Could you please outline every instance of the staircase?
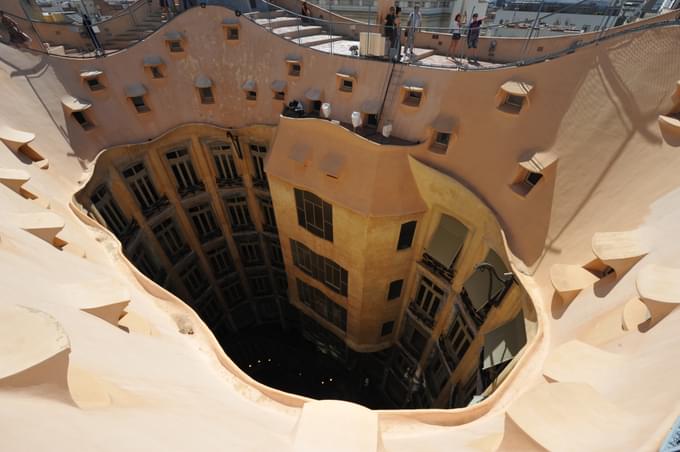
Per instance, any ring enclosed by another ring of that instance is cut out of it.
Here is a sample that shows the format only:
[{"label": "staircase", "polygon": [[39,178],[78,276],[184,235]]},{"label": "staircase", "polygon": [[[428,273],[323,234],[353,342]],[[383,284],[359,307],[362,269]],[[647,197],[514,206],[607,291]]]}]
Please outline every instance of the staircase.
[{"label": "staircase", "polygon": [[313,48],[316,46],[324,45],[343,40],[343,36],[330,34],[320,25],[315,25],[312,18],[309,24],[303,24],[301,19],[283,10],[274,10],[276,11],[254,12],[244,14],[259,25],[277,35],[300,45]]},{"label": "staircase", "polygon": [[[279,9],[277,10],[246,13],[245,16],[252,20],[257,24],[277,35],[303,46],[324,52],[351,56],[355,54],[351,50],[354,46],[359,47],[359,42],[344,36],[331,34],[327,28],[329,23],[309,17],[308,23],[303,23],[301,18],[287,11]],[[407,61],[412,63],[430,56],[434,54],[434,50],[417,48],[414,51],[415,56]]]},{"label": "staircase", "polygon": [[[164,21],[159,10],[152,10],[147,12],[143,19],[123,32],[107,37],[97,34],[107,54],[126,48],[144,39],[163,25]],[[50,54],[67,56],[71,55],[76,56],[94,56],[91,43],[85,37],[85,44],[84,48],[77,48],[48,42],[44,43]],[[98,24],[94,24],[102,28],[106,25]]]}]

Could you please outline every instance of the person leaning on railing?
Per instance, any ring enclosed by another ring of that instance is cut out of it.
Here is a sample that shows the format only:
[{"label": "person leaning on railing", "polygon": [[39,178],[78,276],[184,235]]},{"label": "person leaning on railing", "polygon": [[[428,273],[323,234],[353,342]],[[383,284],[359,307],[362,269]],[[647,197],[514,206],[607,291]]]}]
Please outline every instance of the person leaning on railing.
[{"label": "person leaning on railing", "polygon": [[307,18],[311,16],[311,11],[306,1],[304,0],[302,2],[301,13],[300,13],[302,17],[301,20],[303,24],[306,24],[310,22],[309,18],[308,20]]}]

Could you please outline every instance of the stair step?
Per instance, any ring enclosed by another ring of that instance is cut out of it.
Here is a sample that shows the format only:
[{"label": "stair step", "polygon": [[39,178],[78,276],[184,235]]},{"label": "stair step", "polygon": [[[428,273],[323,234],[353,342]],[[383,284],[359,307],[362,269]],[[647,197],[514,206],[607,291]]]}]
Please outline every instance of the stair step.
[{"label": "stair step", "polygon": [[254,19],[271,18],[285,16],[287,15],[287,12],[282,10],[274,10],[272,11],[257,11],[253,12],[245,13],[245,16]]},{"label": "stair step", "polygon": [[322,31],[322,27],[318,26],[292,26],[288,27],[284,27],[274,28],[272,32],[282,37],[299,37],[312,35],[316,34],[320,34]]},{"label": "stair step", "polygon": [[267,28],[272,28],[296,25],[300,23],[300,19],[295,17],[281,16],[282,17],[267,18],[255,19],[256,23]]},{"label": "stair step", "polygon": [[286,38],[297,44],[309,47],[343,39],[343,37],[339,35],[317,34],[299,37],[292,37]]}]

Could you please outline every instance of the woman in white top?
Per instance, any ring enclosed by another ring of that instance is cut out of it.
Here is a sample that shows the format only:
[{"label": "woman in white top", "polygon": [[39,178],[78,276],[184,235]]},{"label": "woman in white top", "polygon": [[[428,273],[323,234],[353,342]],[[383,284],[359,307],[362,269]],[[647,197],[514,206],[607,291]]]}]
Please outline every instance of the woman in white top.
[{"label": "woman in white top", "polygon": [[462,24],[463,20],[461,14],[457,14],[454,19],[453,26],[451,32],[451,41],[447,53],[447,57],[455,61],[455,51],[459,42],[461,38],[462,28]]}]

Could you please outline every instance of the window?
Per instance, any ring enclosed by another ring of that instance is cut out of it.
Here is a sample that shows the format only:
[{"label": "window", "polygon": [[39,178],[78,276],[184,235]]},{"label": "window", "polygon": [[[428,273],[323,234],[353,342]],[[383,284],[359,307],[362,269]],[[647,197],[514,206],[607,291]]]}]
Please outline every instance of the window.
[{"label": "window", "polygon": [[348,272],[343,268],[333,261],[315,253],[307,247],[301,243],[291,239],[290,241],[294,264],[304,272],[313,278],[322,283],[335,292],[343,296],[347,296],[348,290]]},{"label": "window", "polygon": [[446,366],[441,352],[438,347],[435,347],[432,354],[429,364],[425,369],[425,376],[426,386],[432,398],[436,399],[446,383],[450,375],[449,369]]},{"label": "window", "polygon": [[246,91],[246,99],[251,101],[255,101],[257,98],[257,93],[256,91],[248,90],[250,91]]},{"label": "window", "polygon": [[[461,293],[461,297],[469,309],[471,316],[477,325],[481,325],[486,320],[486,316],[492,305],[497,305],[510,287],[510,284],[506,285],[491,275],[489,268],[487,270],[477,269],[465,282]],[[483,262],[490,264],[498,276],[504,279],[504,274],[508,272],[508,268],[498,254],[494,250],[489,250]]]},{"label": "window", "polygon": [[401,225],[401,227],[397,246],[397,250],[407,249],[411,247],[417,222],[415,221],[411,221]]},{"label": "window", "polygon": [[463,247],[468,233],[467,227],[455,218],[442,214],[437,227],[428,244],[423,255],[423,264],[435,273],[450,281],[453,277],[453,266]]},{"label": "window", "polygon": [[262,251],[260,244],[259,238],[256,234],[255,236],[239,237],[236,243],[243,266],[254,266],[261,265],[264,263]]},{"label": "window", "polygon": [[254,229],[254,227],[249,212],[245,194],[235,194],[237,195],[232,195],[224,199],[225,205],[232,229],[235,232]]},{"label": "window", "polygon": [[226,143],[221,142],[210,144],[209,148],[212,155],[215,166],[216,174],[216,182],[219,187],[226,186],[239,185],[242,183],[242,179],[239,175],[236,167],[231,146]]},{"label": "window", "polygon": [[199,179],[195,171],[189,154],[187,148],[180,148],[166,153],[166,158],[170,165],[175,181],[178,193],[183,197],[193,193],[204,189],[204,185]]},{"label": "window", "polygon": [[477,391],[477,373],[475,370],[464,384],[457,395],[454,407],[464,407],[468,405],[474,396]]},{"label": "window", "polygon": [[425,324],[431,328],[434,324],[434,319],[438,312],[445,298],[445,294],[444,290],[437,286],[427,277],[421,276],[416,296],[409,306],[410,311]]},{"label": "window", "polygon": [[378,126],[378,118],[377,114],[366,114],[365,121],[365,123],[366,127],[371,128],[377,128]]},{"label": "window", "polygon": [[406,105],[415,107],[419,106],[422,99],[422,89],[406,89],[403,100],[403,104]]},{"label": "window", "polygon": [[201,268],[198,264],[198,262],[192,262],[181,275],[181,279],[191,296],[195,298],[199,296],[208,288],[209,284],[203,273]]},{"label": "window", "polygon": [[238,40],[239,38],[239,28],[235,26],[231,27],[227,27],[227,40]]},{"label": "window", "polygon": [[71,113],[72,116],[84,130],[89,130],[93,128],[94,124],[90,122],[84,112],[80,111],[75,111]]},{"label": "window", "polygon": [[159,284],[163,284],[165,277],[165,273],[162,267],[157,263],[152,254],[150,254],[144,245],[140,244],[129,254],[130,261],[134,264],[136,268],[149,278]]},{"label": "window", "polygon": [[337,304],[323,293],[319,290],[297,279],[297,285],[299,298],[301,303],[307,306],[318,315],[342,330],[346,332],[347,320],[347,312],[345,308]]},{"label": "window", "polygon": [[105,87],[100,81],[98,77],[94,77],[86,79],[86,82],[88,86],[91,91],[96,91],[103,90]]},{"label": "window", "polygon": [[524,101],[524,97],[516,95],[509,94],[506,98],[504,104],[507,110],[518,113],[521,111]]},{"label": "window", "polygon": [[406,315],[406,320],[404,325],[402,334],[400,338],[400,342],[404,348],[410,352],[417,360],[422,353],[427,343],[427,335],[423,332],[419,330],[413,319]]},{"label": "window", "polygon": [[294,189],[299,225],[306,229],[315,235],[331,242],[333,241],[332,205],[310,192]]},{"label": "window", "polygon": [[296,62],[289,62],[288,64],[289,68],[288,75],[297,77],[300,76],[301,72],[301,64]]},{"label": "window", "polygon": [[199,239],[202,242],[206,242],[221,235],[221,232],[216,221],[210,204],[206,203],[188,208],[188,214],[191,219]]},{"label": "window", "polygon": [[310,113],[314,115],[319,116],[321,111],[322,104],[322,100],[316,100],[311,102],[310,107]]},{"label": "window", "polygon": [[285,272],[281,271],[276,271],[276,269],[273,273],[275,283],[277,292],[280,294],[286,295],[287,293],[288,285],[287,276]]},{"label": "window", "polygon": [[274,99],[279,100],[284,100],[285,98],[285,92],[283,91],[274,91]]},{"label": "window", "polygon": [[144,96],[132,96],[134,97],[130,97],[130,99],[138,113],[149,112],[150,108],[146,105],[144,100]]},{"label": "window", "polygon": [[213,94],[212,89],[211,87],[204,87],[202,88],[198,88],[199,93],[202,105],[203,104],[213,104],[214,102],[214,98]]},{"label": "window", "polygon": [[353,82],[351,79],[343,78],[340,83],[340,88],[339,86],[340,91],[347,92],[352,92],[353,88]]},{"label": "window", "polygon": [[381,330],[381,336],[385,336],[391,334],[393,330],[394,325],[395,321],[389,321],[384,323],[383,324]]},{"label": "window", "polygon": [[230,307],[235,307],[246,299],[244,290],[240,280],[237,277],[235,278],[225,280],[220,283],[220,288],[222,291],[225,300]]},{"label": "window", "polygon": [[268,183],[264,169],[264,160],[267,153],[267,147],[262,145],[250,144],[249,148],[250,150],[253,166],[254,172],[252,176],[253,178],[253,184],[258,187],[262,187],[264,188],[268,187]]},{"label": "window", "polygon": [[253,296],[264,296],[272,294],[272,287],[270,279],[268,273],[263,273],[265,274],[251,275],[248,276],[248,280]]},{"label": "window", "polygon": [[524,182],[531,187],[535,186],[541,179],[543,176],[541,173],[529,172],[528,171],[524,179]]},{"label": "window", "polygon": [[436,132],[435,137],[434,143],[436,146],[447,147],[449,143],[451,135],[451,133],[440,132]]},{"label": "window", "polygon": [[403,284],[403,279],[399,279],[401,280],[396,280],[391,282],[389,286],[388,294],[387,298],[388,300],[392,300],[400,297],[401,295]]},{"label": "window", "polygon": [[273,267],[277,268],[284,269],[284,258],[282,252],[280,243],[277,238],[272,238],[268,240],[270,253],[270,260]]},{"label": "window", "polygon": [[157,79],[159,79],[164,78],[164,74],[162,72],[160,68],[160,66],[150,66],[150,70],[151,72],[152,78]]},{"label": "window", "polygon": [[272,201],[270,197],[260,197],[259,200],[262,213],[263,222],[263,226],[264,230],[270,232],[277,233],[277,226],[276,221],[275,214]]},{"label": "window", "polygon": [[107,188],[104,185],[95,190],[90,199],[96,210],[100,215],[104,221],[105,225],[119,238],[123,236],[130,222],[123,214],[118,205]]},{"label": "window", "polygon": [[144,215],[148,217],[156,211],[161,202],[155,188],[148,175],[144,164],[140,162],[133,165],[123,171],[122,173],[129,187],[132,191]]},{"label": "window", "polygon": [[461,314],[460,310],[456,308],[453,319],[446,334],[439,338],[442,346],[445,358],[451,369],[455,369],[457,365],[463,358],[471,345],[474,335],[472,331],[465,321]]},{"label": "window", "polygon": [[171,218],[167,218],[157,225],[152,228],[152,230],[169,260],[173,263],[175,263],[181,259],[184,255],[188,254],[189,250],[180,232],[175,223]]},{"label": "window", "polygon": [[233,267],[229,251],[225,242],[220,242],[219,246],[206,252],[206,255],[216,280],[224,276],[233,270]]},{"label": "window", "polygon": [[182,46],[181,40],[167,40],[170,52],[174,53],[183,52],[184,50]]}]

